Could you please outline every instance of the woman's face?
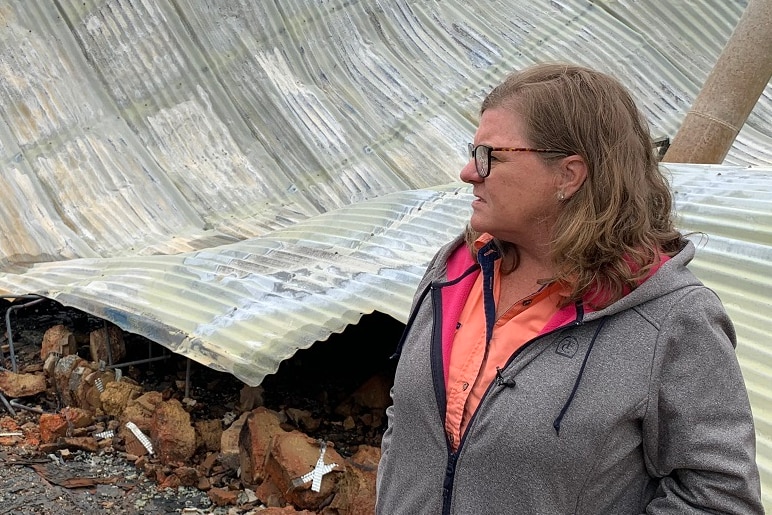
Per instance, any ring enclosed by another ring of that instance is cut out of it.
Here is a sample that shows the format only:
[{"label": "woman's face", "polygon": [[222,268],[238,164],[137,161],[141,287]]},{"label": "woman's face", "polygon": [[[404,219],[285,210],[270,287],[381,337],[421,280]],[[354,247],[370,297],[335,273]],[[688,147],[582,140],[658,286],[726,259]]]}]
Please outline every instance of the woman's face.
[{"label": "woman's face", "polygon": [[[472,228],[477,231],[489,233],[500,239],[524,247],[534,244],[546,244],[549,240],[550,230],[556,218],[559,206],[559,178],[556,167],[550,166],[536,152],[492,151],[490,173],[484,180],[479,176],[472,158],[460,172],[460,179],[472,185],[475,199],[472,203],[473,211],[470,222]],[[518,114],[511,109],[499,107],[486,110],[481,117],[474,144],[508,148],[533,147],[532,143],[525,139],[522,122]]]}]

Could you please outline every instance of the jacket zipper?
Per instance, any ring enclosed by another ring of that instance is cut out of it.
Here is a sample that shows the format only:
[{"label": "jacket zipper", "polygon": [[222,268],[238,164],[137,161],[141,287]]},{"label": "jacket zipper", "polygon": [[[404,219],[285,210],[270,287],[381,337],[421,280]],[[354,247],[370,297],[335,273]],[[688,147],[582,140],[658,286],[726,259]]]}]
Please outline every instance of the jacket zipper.
[{"label": "jacket zipper", "polygon": [[[446,434],[446,443],[448,447],[448,458],[443,485],[443,498],[442,515],[451,515],[451,501],[457,461],[475,419],[489,393],[494,386],[506,386],[513,387],[515,384],[507,385],[497,368],[497,377],[488,387],[482,397],[477,409],[470,420],[466,430],[460,441],[456,452],[452,452]],[[504,367],[506,369],[516,357],[537,340],[572,327],[583,325],[584,312],[581,304],[577,302],[577,317],[573,322],[556,328],[546,333],[536,336],[521,346],[509,359]],[[435,379],[435,392],[438,397],[441,393],[443,400],[445,396],[444,381],[440,390]],[[441,316],[440,310],[434,307],[434,317]],[[441,420],[443,420],[441,412]]]}]

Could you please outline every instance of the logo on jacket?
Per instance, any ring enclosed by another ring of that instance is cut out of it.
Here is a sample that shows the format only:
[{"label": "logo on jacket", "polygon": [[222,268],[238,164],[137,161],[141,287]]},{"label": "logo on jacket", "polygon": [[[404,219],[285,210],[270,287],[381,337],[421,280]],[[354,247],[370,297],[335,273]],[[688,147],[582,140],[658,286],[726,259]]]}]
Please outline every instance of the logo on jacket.
[{"label": "logo on jacket", "polygon": [[578,349],[579,345],[577,338],[570,337],[566,337],[559,342],[556,349],[556,353],[566,357],[571,358],[575,355]]}]

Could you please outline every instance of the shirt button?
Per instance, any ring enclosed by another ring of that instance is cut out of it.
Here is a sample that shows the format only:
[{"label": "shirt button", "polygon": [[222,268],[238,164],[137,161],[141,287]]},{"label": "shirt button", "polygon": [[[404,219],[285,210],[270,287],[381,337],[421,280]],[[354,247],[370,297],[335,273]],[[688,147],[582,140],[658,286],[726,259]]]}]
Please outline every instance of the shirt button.
[{"label": "shirt button", "polygon": [[462,390],[465,391],[466,391],[469,386],[469,383],[465,382],[462,385]]}]

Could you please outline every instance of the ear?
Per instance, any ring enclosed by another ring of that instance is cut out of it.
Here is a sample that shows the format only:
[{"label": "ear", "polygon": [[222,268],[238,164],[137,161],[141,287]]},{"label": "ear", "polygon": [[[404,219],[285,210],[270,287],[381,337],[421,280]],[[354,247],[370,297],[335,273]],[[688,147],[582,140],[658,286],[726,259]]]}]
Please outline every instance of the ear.
[{"label": "ear", "polygon": [[587,177],[588,169],[586,163],[582,157],[578,155],[572,155],[564,158],[560,161],[559,167],[558,192],[563,195],[566,200],[570,199],[583,184]]}]

